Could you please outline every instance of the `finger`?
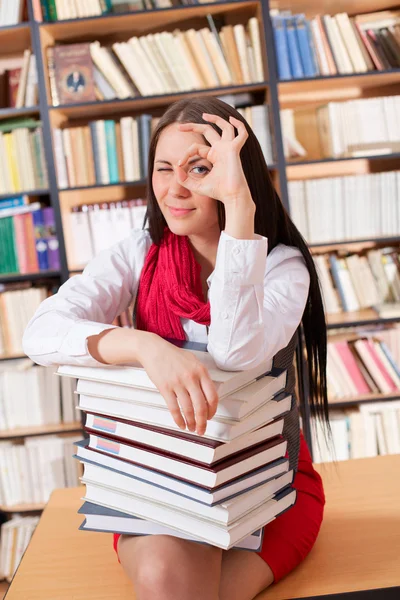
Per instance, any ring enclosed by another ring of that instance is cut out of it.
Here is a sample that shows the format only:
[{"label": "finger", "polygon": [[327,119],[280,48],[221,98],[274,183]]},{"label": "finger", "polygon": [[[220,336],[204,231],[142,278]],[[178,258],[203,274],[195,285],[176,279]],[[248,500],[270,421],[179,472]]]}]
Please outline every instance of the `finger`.
[{"label": "finger", "polygon": [[188,384],[187,389],[190,395],[191,401],[194,408],[196,427],[196,433],[199,435],[203,435],[205,432],[207,424],[208,410],[208,404],[205,397],[201,386],[199,381]]},{"label": "finger", "polygon": [[212,144],[221,140],[221,136],[212,126],[207,124],[189,123],[179,124],[179,128],[183,131],[191,131],[202,134],[209,143]]},{"label": "finger", "polygon": [[164,390],[162,394],[166,402],[168,408],[177,426],[182,429],[186,431],[186,424],[181,412],[176,396],[174,392],[170,390]]},{"label": "finger", "polygon": [[206,120],[211,121],[217,125],[222,131],[222,141],[233,141],[235,138],[235,131],[233,125],[221,117],[213,114],[203,113],[203,119]]},{"label": "finger", "polygon": [[244,123],[238,119],[234,117],[230,116],[230,118],[229,118],[233,125],[237,128],[238,132],[238,134],[235,138],[234,143],[236,147],[240,149],[248,138],[248,132]]},{"label": "finger", "polygon": [[179,166],[183,167],[190,158],[197,155],[202,158],[207,159],[208,154],[210,151],[211,147],[203,144],[193,143],[187,150],[183,156],[178,162]]},{"label": "finger", "polygon": [[201,378],[201,383],[202,389],[208,405],[208,419],[213,418],[217,410],[219,398],[217,390],[214,383],[207,372]]},{"label": "finger", "polygon": [[191,396],[188,391],[182,386],[176,386],[175,391],[178,403],[185,418],[188,429],[193,433],[196,429],[196,424],[195,413],[192,401]]}]

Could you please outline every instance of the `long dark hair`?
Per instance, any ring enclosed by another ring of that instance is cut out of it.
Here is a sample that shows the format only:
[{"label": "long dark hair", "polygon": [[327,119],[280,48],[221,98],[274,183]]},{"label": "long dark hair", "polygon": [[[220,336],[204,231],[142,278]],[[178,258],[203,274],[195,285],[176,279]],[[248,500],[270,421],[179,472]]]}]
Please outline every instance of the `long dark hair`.
[{"label": "long dark hair", "polygon": [[[157,244],[161,242],[166,222],[158,205],[152,186],[151,176],[153,172],[156,147],[161,133],[170,124],[187,122],[206,123],[201,116],[204,112],[218,115],[228,121],[230,115],[244,122],[249,135],[240,153],[243,170],[253,199],[256,205],[255,222],[255,233],[262,235],[268,239],[268,253],[279,244],[297,247],[302,254],[310,275],[310,285],[308,298],[302,319],[307,356],[309,387],[309,399],[310,413],[329,425],[326,376],[327,348],[327,338],[325,316],[316,268],[307,244],[290,218],[274,188],[261,147],[253,131],[238,111],[215,97],[182,99],[170,105],[159,121],[153,133],[150,145],[148,158],[147,219],[150,234],[153,242]],[[225,227],[224,204],[218,201],[218,210],[220,229]],[[219,127],[211,123],[214,128],[220,133]]]}]

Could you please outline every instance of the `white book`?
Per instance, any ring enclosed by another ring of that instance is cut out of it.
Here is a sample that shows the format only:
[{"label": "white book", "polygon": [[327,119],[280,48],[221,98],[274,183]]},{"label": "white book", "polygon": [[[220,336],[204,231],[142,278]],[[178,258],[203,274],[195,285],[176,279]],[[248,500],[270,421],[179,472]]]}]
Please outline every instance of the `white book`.
[{"label": "white book", "polygon": [[[227,396],[220,398],[214,419],[223,418],[240,421],[285,389],[287,375],[285,371],[276,376],[264,376],[252,383]],[[164,397],[156,390],[148,390],[84,379],[79,379],[76,390],[78,394],[116,400],[125,401],[135,404],[161,408],[168,410]]]},{"label": "white book", "polygon": [[[245,434],[253,431],[281,416],[285,415],[291,409],[292,396],[283,393],[263,406],[241,421],[234,421],[226,419],[212,419],[207,421],[207,426],[204,437],[220,441],[229,442]],[[162,409],[124,403],[114,400],[81,395],[79,401],[79,409],[88,412],[93,412],[108,416],[131,420],[163,427],[177,431],[182,431],[176,424],[170,412]]]},{"label": "white book", "polygon": [[[89,531],[117,532],[122,534],[139,535],[168,535],[192,541],[199,541],[194,537],[162,525],[121,512],[106,508],[86,501],[79,510],[78,513],[85,515],[85,520],[81,525],[79,529]],[[245,538],[233,547],[240,549],[259,551],[261,550],[263,538],[263,529],[260,529]]]},{"label": "white book", "polygon": [[142,449],[126,441],[122,443],[98,435],[90,434],[89,441],[89,447],[94,450],[129,461],[147,468],[155,469],[166,475],[179,478],[210,490],[230,482],[248,473],[284,456],[287,448],[287,441],[281,438],[270,440],[246,451],[235,457],[229,457],[216,465],[210,466],[194,462],[185,461],[180,457],[169,456],[162,452],[154,449]]},{"label": "white book", "polygon": [[165,488],[211,506],[256,487],[272,479],[288,472],[289,461],[285,458],[280,458],[265,465],[254,471],[217,488],[210,490],[172,476],[163,474],[155,470],[143,467],[121,459],[89,449],[87,440],[75,442],[77,448],[75,456],[81,463],[89,462],[104,468],[119,472],[139,480],[148,482],[162,489]]},{"label": "white book", "polygon": [[203,519],[197,518],[168,507],[141,499],[137,499],[133,505],[131,496],[90,483],[86,485],[86,496],[81,499],[128,513],[182,531],[223,549],[228,550],[240,541],[273,519],[279,514],[293,505],[296,498],[296,490],[290,491],[266,502],[261,506],[250,513],[243,519],[227,527],[218,526]]},{"label": "white book", "polygon": [[85,426],[88,431],[102,435],[108,435],[137,444],[143,444],[150,447],[169,452],[187,459],[191,459],[210,465],[250,447],[256,446],[266,440],[282,434],[283,426],[283,419],[276,420],[230,442],[220,442],[185,432],[171,432],[171,430],[141,424],[131,421],[127,422],[115,419],[106,418],[95,414],[87,413]]},{"label": "white book", "polygon": [[[270,372],[272,368],[272,360],[264,361],[257,366],[245,371],[224,371],[218,368],[213,358],[205,349],[203,344],[187,342],[178,343],[179,346],[192,352],[202,363],[207,369],[211,378],[215,383],[219,397],[227,396],[248,384],[254,382],[257,378]],[[118,384],[153,390],[157,389],[155,385],[142,367],[135,363],[135,366],[122,366],[88,367],[63,365],[58,368],[58,374],[78,378]]]},{"label": "white book", "polygon": [[217,505],[210,506],[164,488],[161,493],[159,488],[147,482],[132,478],[126,475],[100,467],[90,463],[84,463],[84,473],[81,481],[85,484],[92,483],[131,495],[132,504],[139,499],[156,502],[162,502],[163,505],[220,525],[229,526],[245,516],[250,512],[263,504],[277,493],[292,483],[293,477],[292,471],[271,480],[255,488]]}]

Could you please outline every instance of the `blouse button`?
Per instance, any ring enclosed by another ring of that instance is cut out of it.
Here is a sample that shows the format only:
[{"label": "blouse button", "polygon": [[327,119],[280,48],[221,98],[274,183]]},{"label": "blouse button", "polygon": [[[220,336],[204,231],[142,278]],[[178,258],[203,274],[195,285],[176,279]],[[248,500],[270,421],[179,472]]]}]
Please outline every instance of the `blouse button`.
[{"label": "blouse button", "polygon": [[241,251],[239,247],[237,246],[235,246],[232,251],[232,252],[234,255],[238,255],[240,252]]},{"label": "blouse button", "polygon": [[222,320],[223,318],[224,320],[228,319],[229,316],[227,312],[226,313],[225,311],[221,313]]}]

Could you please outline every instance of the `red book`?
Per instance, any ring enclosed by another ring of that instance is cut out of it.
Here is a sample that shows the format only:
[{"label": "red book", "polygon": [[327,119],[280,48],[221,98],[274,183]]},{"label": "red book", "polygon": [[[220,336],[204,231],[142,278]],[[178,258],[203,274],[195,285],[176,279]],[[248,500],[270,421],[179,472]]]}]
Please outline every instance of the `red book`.
[{"label": "red book", "polygon": [[335,342],[334,345],[339,353],[343,363],[353,382],[356,387],[359,394],[368,394],[370,390],[352,353],[346,342]]}]

